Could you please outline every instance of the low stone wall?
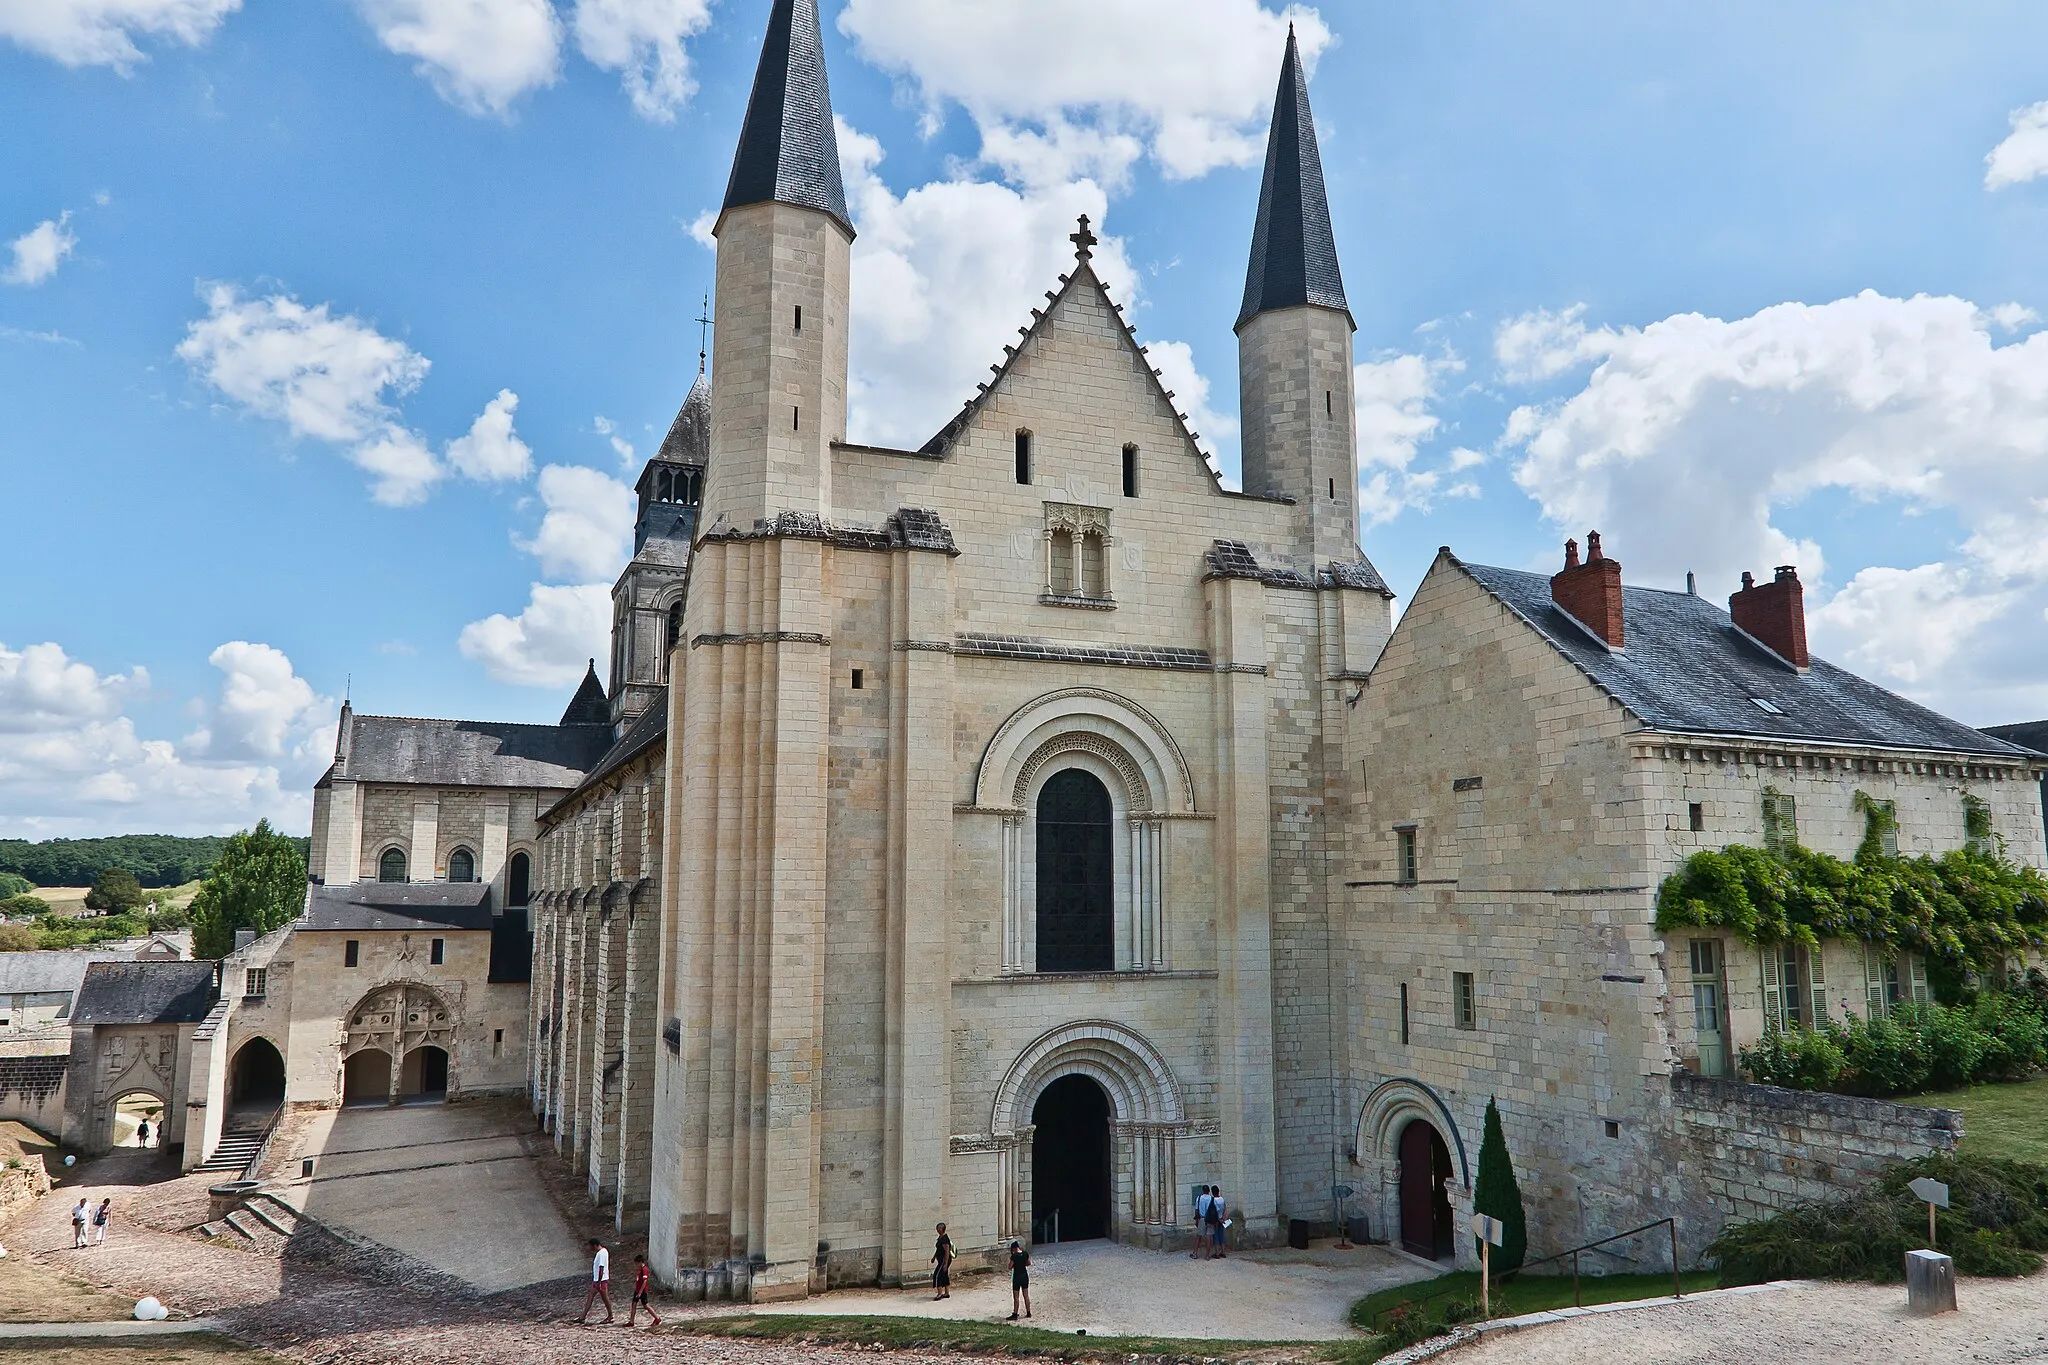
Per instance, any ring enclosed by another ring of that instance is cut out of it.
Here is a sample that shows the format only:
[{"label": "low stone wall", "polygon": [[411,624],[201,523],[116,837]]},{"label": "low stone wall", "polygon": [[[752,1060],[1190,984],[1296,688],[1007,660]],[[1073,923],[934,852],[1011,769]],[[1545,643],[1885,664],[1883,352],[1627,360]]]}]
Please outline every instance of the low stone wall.
[{"label": "low stone wall", "polygon": [[0,1119],[22,1121],[44,1132],[55,1133],[61,1131],[65,1100],[65,1084],[69,1066],[69,1030],[59,1036],[10,1039],[0,1044]]},{"label": "low stone wall", "polygon": [[1680,1071],[1671,1076],[1672,1158],[1676,1162],[1681,1257],[1692,1262],[1726,1223],[1765,1217],[1796,1204],[1844,1197],[1868,1187],[1883,1169],[1902,1159],[1954,1151],[1964,1132],[1961,1111],[1698,1077]]},{"label": "low stone wall", "polygon": [[50,1191],[52,1183],[41,1154],[31,1154],[21,1158],[22,1165],[0,1167],[0,1222],[6,1222],[16,1208],[33,1201]]}]

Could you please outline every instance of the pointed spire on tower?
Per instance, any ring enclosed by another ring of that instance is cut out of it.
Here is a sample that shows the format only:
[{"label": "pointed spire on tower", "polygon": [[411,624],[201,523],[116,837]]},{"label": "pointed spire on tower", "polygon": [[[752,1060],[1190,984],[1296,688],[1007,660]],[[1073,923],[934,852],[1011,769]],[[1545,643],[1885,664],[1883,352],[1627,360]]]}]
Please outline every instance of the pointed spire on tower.
[{"label": "pointed spire on tower", "polygon": [[774,0],[767,31],[722,209],[772,201],[816,209],[831,215],[851,235],[853,230],[846,205],[822,45],[817,0]]},{"label": "pointed spire on tower", "polygon": [[591,658],[582,682],[559,722],[561,726],[582,725],[610,725],[610,709],[604,687],[595,670],[595,660]]},{"label": "pointed spire on tower", "polygon": [[1349,312],[1339,269],[1314,124],[1295,36],[1291,24],[1275,101],[1243,304],[1235,326],[1240,329],[1258,313],[1307,304]]}]

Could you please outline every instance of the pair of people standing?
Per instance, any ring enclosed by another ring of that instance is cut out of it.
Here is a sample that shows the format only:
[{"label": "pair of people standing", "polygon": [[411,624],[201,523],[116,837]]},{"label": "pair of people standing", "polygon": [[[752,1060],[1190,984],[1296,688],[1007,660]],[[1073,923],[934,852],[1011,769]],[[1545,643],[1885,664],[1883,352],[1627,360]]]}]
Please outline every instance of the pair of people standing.
[{"label": "pair of people standing", "polygon": [[1226,1257],[1226,1233],[1230,1223],[1227,1214],[1227,1205],[1218,1185],[1209,1185],[1198,1194],[1195,1203],[1196,1245],[1190,1256],[1203,1259]]},{"label": "pair of people standing", "polygon": [[88,1226],[92,1243],[101,1245],[105,1243],[110,1216],[111,1198],[104,1198],[96,1209],[91,1207],[88,1198],[82,1197],[72,1211],[72,1219],[74,1235],[73,1249],[88,1247]]}]

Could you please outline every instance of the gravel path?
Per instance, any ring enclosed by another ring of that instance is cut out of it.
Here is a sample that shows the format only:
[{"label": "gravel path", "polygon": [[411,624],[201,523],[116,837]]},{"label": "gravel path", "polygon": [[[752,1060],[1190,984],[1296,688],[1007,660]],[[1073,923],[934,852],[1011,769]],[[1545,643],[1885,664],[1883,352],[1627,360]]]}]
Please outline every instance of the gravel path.
[{"label": "gravel path", "polygon": [[1722,1365],[1726,1362],[1798,1361],[1799,1365],[1861,1365],[1865,1362],[1968,1362],[1985,1365],[2048,1360],[2048,1273],[2018,1280],[1976,1279],[1962,1281],[1958,1288],[1959,1313],[1918,1319],[1905,1314],[1905,1287],[1810,1283],[1752,1295],[1718,1296],[1691,1303],[1604,1314],[1488,1336],[1435,1358],[1451,1365]]}]

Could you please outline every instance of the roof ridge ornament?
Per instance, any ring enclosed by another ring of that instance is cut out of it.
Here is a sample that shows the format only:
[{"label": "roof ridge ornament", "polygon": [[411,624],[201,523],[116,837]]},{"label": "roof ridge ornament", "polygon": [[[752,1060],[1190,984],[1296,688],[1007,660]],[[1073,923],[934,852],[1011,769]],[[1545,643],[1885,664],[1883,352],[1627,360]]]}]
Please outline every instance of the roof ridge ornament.
[{"label": "roof ridge ornament", "polygon": [[1075,243],[1077,262],[1085,264],[1092,260],[1092,248],[1099,243],[1099,239],[1090,231],[1088,215],[1084,213],[1078,216],[1078,231],[1069,235],[1069,240]]}]

